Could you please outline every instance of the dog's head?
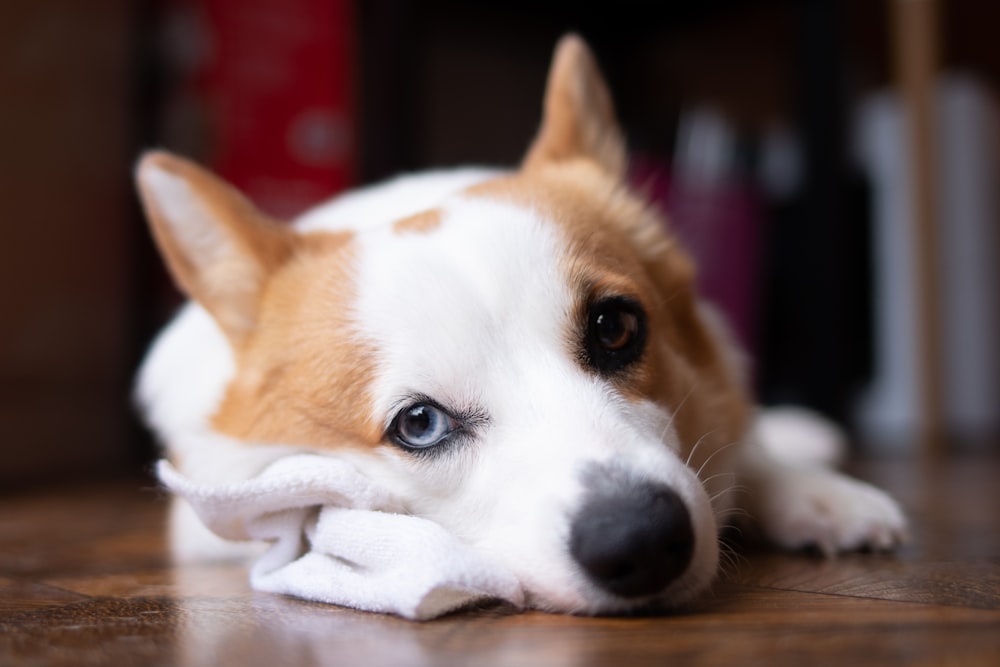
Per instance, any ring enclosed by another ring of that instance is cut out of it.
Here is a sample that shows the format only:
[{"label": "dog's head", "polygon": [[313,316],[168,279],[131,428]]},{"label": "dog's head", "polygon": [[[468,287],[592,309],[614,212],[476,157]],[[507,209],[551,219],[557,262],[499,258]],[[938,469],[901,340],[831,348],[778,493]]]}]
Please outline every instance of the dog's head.
[{"label": "dog's head", "polygon": [[350,458],[375,482],[392,489],[405,511],[432,519],[518,575],[535,607],[585,613],[618,612],[656,603],[679,604],[706,587],[718,561],[716,517],[725,504],[724,448],[741,437],[746,409],[742,390],[693,293],[691,262],[664,231],[663,222],[625,184],[625,149],[606,88],[584,43],[572,36],[560,42],[549,79],[542,128],[519,170],[480,182],[424,212],[387,224],[335,231],[301,231],[269,221],[231,188],[191,164],[159,152],[143,158],[137,175],[154,234],[179,285],[211,313],[232,346],[237,369],[214,418],[214,428],[250,443],[287,443]]}]

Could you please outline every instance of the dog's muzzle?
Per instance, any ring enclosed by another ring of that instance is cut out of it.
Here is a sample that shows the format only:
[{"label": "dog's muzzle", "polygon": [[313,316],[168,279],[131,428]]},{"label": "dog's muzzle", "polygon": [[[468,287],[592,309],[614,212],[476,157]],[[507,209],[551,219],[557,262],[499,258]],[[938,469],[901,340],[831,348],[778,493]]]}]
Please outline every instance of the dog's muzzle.
[{"label": "dog's muzzle", "polygon": [[617,471],[591,467],[584,476],[589,489],[571,524],[569,546],[571,555],[595,585],[617,596],[635,598],[658,594],[687,569],[694,547],[694,534],[689,512],[678,494],[663,484],[631,479]]}]

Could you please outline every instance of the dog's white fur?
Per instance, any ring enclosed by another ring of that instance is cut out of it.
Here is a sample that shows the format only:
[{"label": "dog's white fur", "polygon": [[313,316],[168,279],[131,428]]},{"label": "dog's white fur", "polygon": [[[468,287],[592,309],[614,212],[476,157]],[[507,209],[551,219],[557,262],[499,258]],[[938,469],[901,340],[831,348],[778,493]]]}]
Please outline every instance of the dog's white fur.
[{"label": "dog's white fur", "polygon": [[[700,456],[699,442],[683,442],[675,420],[685,409],[685,399],[671,405],[627,392],[586,370],[567,349],[568,329],[578,302],[578,287],[567,274],[568,249],[576,243],[544,205],[469,191],[502,175],[488,170],[458,170],[410,176],[343,196],[304,215],[293,226],[300,237],[347,231],[350,235],[349,341],[373,354],[375,364],[362,402],[351,407],[384,430],[410,396],[429,396],[442,405],[486,415],[473,440],[442,457],[413,457],[386,443],[373,448],[323,442],[318,451],[351,459],[369,478],[394,492],[400,510],[432,519],[519,575],[534,607],[576,613],[622,612],[652,602],[680,604],[704,590],[715,576],[719,557],[717,533],[741,496],[733,491],[739,484],[750,501],[744,502],[769,538],[788,548],[816,545],[828,554],[865,545],[887,549],[903,537],[904,519],[896,504],[882,492],[826,468],[840,446],[837,433],[800,413],[765,416],[738,447],[717,443],[709,456]],[[219,430],[213,420],[239,370],[240,318],[192,304],[160,335],[141,371],[137,393],[148,420],[185,474],[196,481],[219,483],[246,479],[289,452],[318,449],[312,442],[250,442]],[[621,598],[592,583],[567,552],[569,521],[587,491],[583,469],[594,465],[621,471],[627,478],[662,483],[679,495],[691,517],[695,547],[687,570],[656,596]],[[260,277],[238,259],[242,249],[217,222],[220,206],[170,157],[158,153],[143,160],[137,174],[146,205],[169,259],[172,243],[184,247],[185,260],[253,286]],[[177,502],[172,530],[175,552],[182,559],[235,553],[207,532],[184,505]],[[700,306],[697,314],[737,384],[737,356],[717,319]],[[400,232],[397,222],[431,209],[435,213],[427,231]],[[181,282],[197,299],[202,288],[183,276]],[[560,48],[580,51],[584,47],[571,37]]]}]

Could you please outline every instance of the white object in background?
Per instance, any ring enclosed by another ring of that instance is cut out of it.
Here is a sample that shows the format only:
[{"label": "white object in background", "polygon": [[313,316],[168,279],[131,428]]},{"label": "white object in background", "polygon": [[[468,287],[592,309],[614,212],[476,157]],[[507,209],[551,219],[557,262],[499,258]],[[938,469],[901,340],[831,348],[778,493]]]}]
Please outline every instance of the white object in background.
[{"label": "white object in background", "polygon": [[[941,77],[936,87],[935,179],[939,187],[935,242],[939,251],[941,320],[939,362],[942,369],[943,414],[948,433],[960,441],[985,442],[1000,431],[1000,169],[1000,112],[989,91],[975,80],[962,76]],[[918,296],[914,279],[909,145],[906,140],[906,117],[897,95],[883,92],[866,99],[860,106],[855,126],[858,157],[873,186],[873,221],[875,332],[875,377],[857,405],[856,420],[864,438],[882,448],[913,447],[917,434],[921,374],[916,335]]]}]

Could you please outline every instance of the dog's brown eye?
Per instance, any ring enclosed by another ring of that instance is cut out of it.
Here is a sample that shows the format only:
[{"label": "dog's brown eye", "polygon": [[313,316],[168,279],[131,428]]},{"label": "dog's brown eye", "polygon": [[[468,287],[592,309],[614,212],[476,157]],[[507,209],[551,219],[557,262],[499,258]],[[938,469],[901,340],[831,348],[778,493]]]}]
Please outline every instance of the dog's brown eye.
[{"label": "dog's brown eye", "polygon": [[636,361],[643,353],[645,341],[645,314],[638,302],[626,297],[613,297],[598,301],[590,306],[583,351],[586,363],[601,373],[612,374],[622,370]]},{"label": "dog's brown eye", "polygon": [[606,350],[620,350],[626,347],[633,339],[638,332],[639,321],[635,313],[621,310],[600,311],[595,319],[595,332],[599,342]]}]

